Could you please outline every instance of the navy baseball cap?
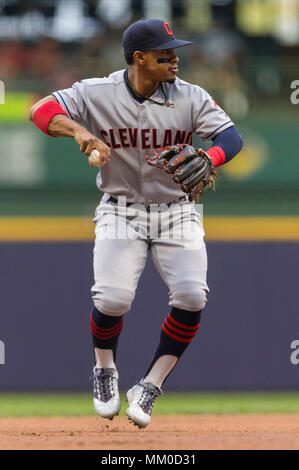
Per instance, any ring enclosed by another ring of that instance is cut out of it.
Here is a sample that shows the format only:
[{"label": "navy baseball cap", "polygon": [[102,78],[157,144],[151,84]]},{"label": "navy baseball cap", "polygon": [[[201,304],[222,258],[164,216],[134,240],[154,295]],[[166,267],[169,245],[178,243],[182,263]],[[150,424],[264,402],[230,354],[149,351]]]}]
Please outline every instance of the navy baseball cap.
[{"label": "navy baseball cap", "polygon": [[192,44],[190,41],[175,39],[174,34],[168,23],[161,20],[148,18],[143,18],[130,25],[124,32],[122,41],[125,54],[132,53],[136,51],[169,49],[176,48]]}]

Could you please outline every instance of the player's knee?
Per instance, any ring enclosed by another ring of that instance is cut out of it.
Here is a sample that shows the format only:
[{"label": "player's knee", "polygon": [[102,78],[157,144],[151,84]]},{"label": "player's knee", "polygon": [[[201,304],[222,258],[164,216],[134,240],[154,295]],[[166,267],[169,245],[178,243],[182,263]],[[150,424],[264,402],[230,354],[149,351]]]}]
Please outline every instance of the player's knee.
[{"label": "player's knee", "polygon": [[92,294],[94,305],[97,309],[103,313],[111,316],[115,315],[116,316],[123,315],[129,311],[131,307],[132,302],[134,298],[134,292],[127,289],[124,289],[112,287],[104,287],[100,291],[94,292]]},{"label": "player's knee", "polygon": [[199,288],[191,290],[180,291],[176,292],[173,296],[173,301],[170,303],[175,307],[190,311],[197,311],[201,310],[205,307],[207,300],[207,290],[203,288],[199,287]]}]

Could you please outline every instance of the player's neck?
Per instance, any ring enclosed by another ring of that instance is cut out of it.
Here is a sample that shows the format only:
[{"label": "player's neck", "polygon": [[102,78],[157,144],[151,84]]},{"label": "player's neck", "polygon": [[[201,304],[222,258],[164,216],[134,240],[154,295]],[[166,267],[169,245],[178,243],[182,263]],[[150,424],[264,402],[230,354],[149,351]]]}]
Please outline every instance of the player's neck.
[{"label": "player's neck", "polygon": [[152,95],[159,86],[160,82],[156,80],[153,80],[134,67],[130,67],[128,71],[128,79],[133,89],[143,96],[148,97]]}]

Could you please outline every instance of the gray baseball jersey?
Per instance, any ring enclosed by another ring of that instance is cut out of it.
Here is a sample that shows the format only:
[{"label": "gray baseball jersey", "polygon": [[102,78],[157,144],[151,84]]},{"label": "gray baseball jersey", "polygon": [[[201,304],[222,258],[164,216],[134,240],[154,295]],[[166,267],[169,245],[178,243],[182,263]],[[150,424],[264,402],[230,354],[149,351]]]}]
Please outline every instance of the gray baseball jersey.
[{"label": "gray baseball jersey", "polygon": [[163,102],[166,94],[167,104],[162,106],[146,100],[141,103],[132,96],[126,84],[123,70],[112,73],[108,78],[93,78],[77,82],[70,88],[54,92],[53,95],[72,119],[85,125],[90,132],[111,147],[111,160],[98,171],[97,184],[100,190],[111,196],[126,196],[128,202],[137,202],[147,206],[152,203],[166,203],[176,200],[184,194],[179,186],[165,172],[147,164],[145,158],[151,151],[179,143],[192,144],[192,136],[195,132],[204,140],[211,140],[220,132],[233,125],[232,121],[204,89],[177,78],[173,84],[163,83],[150,98],[156,101]]}]

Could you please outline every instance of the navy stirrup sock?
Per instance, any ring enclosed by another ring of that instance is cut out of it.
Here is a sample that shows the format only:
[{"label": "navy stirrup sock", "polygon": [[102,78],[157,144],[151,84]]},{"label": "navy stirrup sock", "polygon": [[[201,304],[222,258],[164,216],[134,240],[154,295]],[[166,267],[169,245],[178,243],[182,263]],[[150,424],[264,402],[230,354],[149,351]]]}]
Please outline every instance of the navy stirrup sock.
[{"label": "navy stirrup sock", "polygon": [[123,324],[123,316],[110,316],[106,315],[94,308],[90,315],[90,327],[92,335],[93,340],[93,344],[95,348],[105,349],[109,349],[113,350],[113,356],[115,361],[119,336],[122,330]]},{"label": "navy stirrup sock", "polygon": [[173,307],[171,311],[165,320],[162,326],[159,345],[153,359],[145,375],[147,375],[158,358],[163,355],[172,355],[179,358],[183,353],[187,347],[192,341],[198,330],[200,325],[200,319],[202,310],[194,312],[192,312]]}]

